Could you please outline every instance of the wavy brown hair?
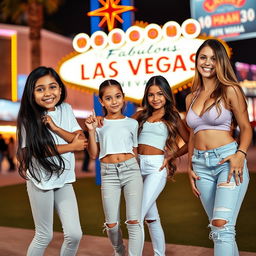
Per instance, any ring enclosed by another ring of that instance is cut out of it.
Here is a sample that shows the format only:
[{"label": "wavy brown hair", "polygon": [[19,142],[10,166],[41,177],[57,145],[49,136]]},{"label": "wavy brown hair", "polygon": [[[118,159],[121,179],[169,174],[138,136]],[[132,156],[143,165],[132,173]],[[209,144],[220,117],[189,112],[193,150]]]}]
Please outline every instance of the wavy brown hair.
[{"label": "wavy brown hair", "polygon": [[[219,116],[221,113],[221,108],[220,103],[224,101],[224,105],[228,107],[232,110],[232,108],[227,99],[227,88],[229,87],[238,88],[244,97],[246,103],[246,99],[242,89],[238,82],[238,81],[231,64],[226,50],[222,43],[215,39],[208,39],[200,46],[196,53],[196,57],[195,62],[197,67],[198,58],[200,53],[203,48],[208,46],[213,50],[216,61],[216,83],[215,90],[211,93],[210,98],[214,99],[214,103],[205,110],[207,111],[211,109],[211,108],[216,106]],[[193,81],[192,90],[193,98],[197,97],[198,94],[202,88],[203,84],[202,77],[197,68],[195,70],[195,75]],[[236,124],[234,117],[233,124]],[[194,98],[192,101],[193,102]]]},{"label": "wavy brown hair", "polygon": [[154,108],[149,104],[148,99],[148,92],[150,87],[154,85],[160,88],[166,100],[166,103],[164,107],[165,112],[161,120],[165,123],[169,132],[168,137],[166,141],[166,147],[171,153],[175,157],[168,161],[167,167],[169,172],[169,177],[173,177],[176,170],[176,166],[173,160],[176,158],[179,147],[178,145],[178,141],[180,137],[178,129],[178,124],[181,119],[178,111],[176,108],[175,99],[170,86],[167,80],[162,76],[152,76],[146,84],[144,94],[142,101],[142,105],[143,109],[137,119],[139,123],[139,133],[141,132],[143,125],[147,120],[154,112]]}]

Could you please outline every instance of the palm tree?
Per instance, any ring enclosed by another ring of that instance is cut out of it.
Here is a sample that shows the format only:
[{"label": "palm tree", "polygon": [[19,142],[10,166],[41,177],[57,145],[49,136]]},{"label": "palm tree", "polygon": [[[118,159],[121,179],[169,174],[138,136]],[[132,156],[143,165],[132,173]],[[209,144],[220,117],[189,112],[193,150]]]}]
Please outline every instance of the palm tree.
[{"label": "palm tree", "polygon": [[2,18],[5,19],[10,18],[14,23],[19,24],[25,20],[30,29],[29,33],[31,58],[31,68],[33,69],[40,66],[41,60],[41,30],[43,26],[44,20],[44,10],[47,14],[51,14],[58,10],[59,6],[62,4],[63,0],[2,0],[0,6],[0,10]]}]

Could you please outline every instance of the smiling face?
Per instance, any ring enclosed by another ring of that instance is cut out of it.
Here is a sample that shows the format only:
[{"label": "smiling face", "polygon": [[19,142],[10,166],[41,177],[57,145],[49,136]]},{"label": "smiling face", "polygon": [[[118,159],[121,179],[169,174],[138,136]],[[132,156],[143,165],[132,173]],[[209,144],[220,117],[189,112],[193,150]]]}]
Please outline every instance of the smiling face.
[{"label": "smiling face", "polygon": [[119,87],[114,85],[110,85],[105,88],[103,93],[102,98],[100,101],[102,106],[106,108],[108,114],[116,114],[120,113],[121,114],[123,106],[124,106],[124,96],[122,92],[119,88]]},{"label": "smiling face", "polygon": [[166,99],[160,87],[156,85],[151,85],[153,86],[150,86],[147,93],[147,97],[148,103],[154,110],[158,110],[164,107],[166,103]]},{"label": "smiling face", "polygon": [[53,77],[49,75],[45,75],[37,80],[35,84],[34,91],[34,99],[37,104],[48,111],[52,111],[55,110],[55,105],[59,102],[61,95],[61,88],[54,78]]},{"label": "smiling face", "polygon": [[199,53],[197,63],[197,67],[198,71],[202,76],[204,78],[212,78],[216,76],[216,56],[215,58],[214,52],[209,46],[205,46]]}]

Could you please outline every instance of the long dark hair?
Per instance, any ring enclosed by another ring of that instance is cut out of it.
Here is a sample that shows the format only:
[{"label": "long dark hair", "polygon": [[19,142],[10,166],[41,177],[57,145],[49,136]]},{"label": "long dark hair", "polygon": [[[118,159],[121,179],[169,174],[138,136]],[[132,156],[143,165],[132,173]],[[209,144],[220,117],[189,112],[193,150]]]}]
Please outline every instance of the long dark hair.
[{"label": "long dark hair", "polygon": [[[38,169],[42,168],[49,174],[48,178],[50,179],[54,172],[59,175],[64,171],[65,167],[64,161],[58,152],[55,144],[54,139],[49,130],[41,121],[42,117],[45,113],[45,109],[39,106],[34,99],[34,91],[35,85],[38,79],[44,76],[49,75],[53,77],[61,88],[61,94],[60,99],[56,106],[61,104],[66,99],[66,89],[61,79],[55,70],[49,67],[42,66],[33,70],[29,75],[27,79],[21,101],[17,122],[17,128],[18,144],[17,157],[19,164],[18,170],[20,175],[27,180],[26,172],[28,169],[29,175],[39,182],[41,181],[41,175]],[[54,161],[52,157],[52,156],[54,156]]]},{"label": "long dark hair", "polygon": [[[124,93],[122,89],[121,84],[117,81],[113,79],[108,79],[106,80],[105,80],[100,84],[99,89],[99,97],[102,101],[103,97],[103,95],[105,91],[106,88],[110,86],[114,86],[118,87],[118,88],[121,92],[124,98]],[[105,117],[107,115],[107,111],[105,107],[103,107],[103,113]]]},{"label": "long dark hair", "polygon": [[[176,108],[175,99],[170,86],[167,80],[162,76],[152,76],[146,84],[144,94],[142,101],[142,105],[143,109],[137,120],[138,120],[139,124],[139,133],[141,132],[143,125],[148,118],[153,115],[154,109],[149,103],[148,100],[148,92],[150,87],[154,85],[158,86],[161,90],[166,100],[166,103],[164,107],[165,111],[164,116],[163,114],[162,120],[166,125],[169,132],[168,137],[166,141],[166,147],[172,154],[175,159],[178,148],[178,141],[179,135],[178,128],[178,124],[181,119],[178,111]],[[176,170],[176,166],[172,158],[168,163],[169,174],[172,178]]]}]

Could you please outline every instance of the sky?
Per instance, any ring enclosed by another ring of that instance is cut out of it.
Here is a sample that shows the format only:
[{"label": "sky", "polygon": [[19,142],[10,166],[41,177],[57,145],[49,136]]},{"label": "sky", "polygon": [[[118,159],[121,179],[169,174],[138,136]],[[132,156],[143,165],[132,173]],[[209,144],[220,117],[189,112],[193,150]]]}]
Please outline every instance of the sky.
[{"label": "sky", "polygon": [[[45,27],[58,33],[71,37],[75,36],[77,34],[82,32],[90,34],[90,19],[86,13],[90,11],[89,0],[65,0],[65,2],[56,14],[45,17]],[[135,20],[162,25],[171,20],[178,22],[180,25],[185,19],[191,18],[190,9],[190,0],[134,0],[134,4],[137,10],[135,13]],[[232,50],[231,62],[235,63],[237,61],[252,64],[256,64],[256,38],[250,39],[229,42],[227,43]]]}]

